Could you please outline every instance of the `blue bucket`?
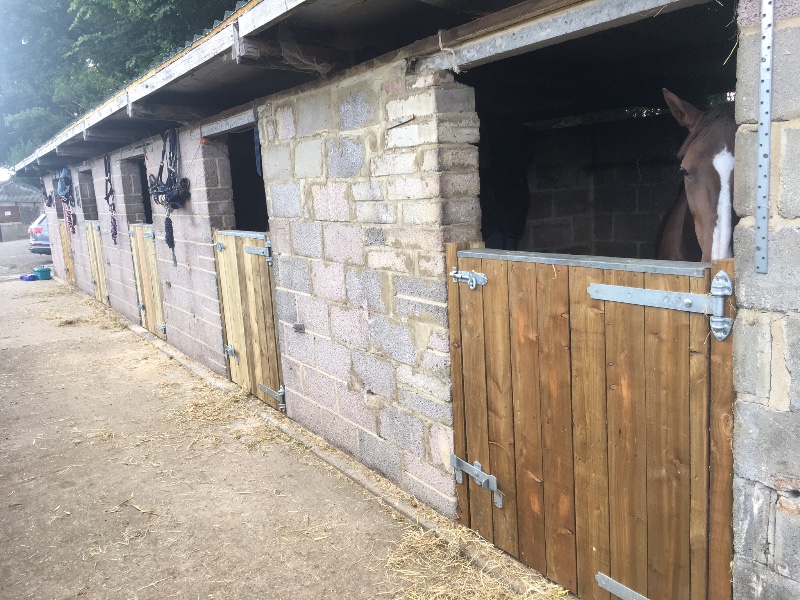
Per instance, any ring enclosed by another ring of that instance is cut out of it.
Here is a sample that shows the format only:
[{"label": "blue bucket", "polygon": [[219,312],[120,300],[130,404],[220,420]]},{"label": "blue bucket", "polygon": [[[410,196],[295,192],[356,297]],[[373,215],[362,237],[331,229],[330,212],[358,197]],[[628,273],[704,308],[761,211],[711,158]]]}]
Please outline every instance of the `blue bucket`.
[{"label": "blue bucket", "polygon": [[43,266],[33,268],[33,272],[39,280],[51,280],[51,272],[50,268]]}]

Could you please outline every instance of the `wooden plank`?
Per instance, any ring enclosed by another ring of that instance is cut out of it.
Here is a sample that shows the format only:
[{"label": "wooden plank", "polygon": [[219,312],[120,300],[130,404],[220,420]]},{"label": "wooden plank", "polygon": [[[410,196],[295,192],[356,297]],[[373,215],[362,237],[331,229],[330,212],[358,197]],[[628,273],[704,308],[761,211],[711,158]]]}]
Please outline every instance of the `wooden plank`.
[{"label": "wooden plank", "polygon": [[[462,458],[466,458],[467,452],[465,424],[461,329],[460,310],[460,285],[448,277],[447,282],[451,372],[451,389],[453,420],[454,454]],[[467,527],[470,527],[469,502],[469,486],[466,480],[461,484],[456,484],[457,514],[458,522]],[[446,265],[447,273],[451,272],[453,268],[458,266],[457,252],[468,247],[466,243],[450,243],[445,245]]]},{"label": "wooden plank", "polygon": [[[467,445],[467,461],[472,464],[477,461],[484,466],[490,465],[487,398],[483,298],[483,286],[478,286],[474,291],[460,283],[460,308],[465,416],[465,426]],[[482,488],[469,478],[470,518],[471,527],[490,542],[494,542],[493,533],[493,513],[492,494]],[[459,259],[459,269],[482,272],[482,261],[478,259]]]},{"label": "wooden plank", "polygon": [[153,242],[143,236],[146,226],[138,226],[134,228],[134,234],[137,244],[136,246],[140,268],[140,275],[142,283],[142,292],[141,301],[144,305],[146,329],[152,333],[155,331],[155,317],[153,303],[151,275],[147,252],[147,245]]},{"label": "wooden plank", "polygon": [[[689,534],[690,496],[689,373],[689,314],[680,311],[645,307],[645,349],[647,440],[648,598],[655,599],[689,598],[690,562]],[[689,292],[688,277],[650,274],[645,274],[645,287],[650,289]]]},{"label": "wooden plank", "polygon": [[[721,342],[712,335],[710,339],[711,343],[710,426],[710,480],[709,503],[709,600],[728,600],[732,599],[731,564],[733,557],[732,509],[733,497],[733,454],[732,447],[733,419],[732,415],[734,398],[733,385],[732,336]],[[733,279],[734,270],[733,259],[714,261],[711,271],[712,275],[724,269]],[[736,307],[735,297],[731,296],[726,302],[726,315],[735,319]]]},{"label": "wooden plank", "polygon": [[[690,443],[691,468],[690,549],[690,592],[692,600],[703,600],[707,599],[708,575],[708,497],[709,475],[709,429],[710,341],[708,316],[699,314],[689,314],[689,345]],[[690,292],[698,294],[708,293],[711,278],[707,274],[705,278],[690,278]]]},{"label": "wooden plank", "polygon": [[546,573],[546,543],[545,528],[541,407],[539,383],[539,341],[536,287],[536,265],[531,263],[510,262],[509,267],[509,304],[512,371],[512,392],[514,408],[519,555],[520,561],[541,573]]},{"label": "wooden plank", "polygon": [[64,221],[59,221],[60,236],[62,244],[62,251],[66,274],[65,278],[67,283],[74,285],[76,284],[74,262],[71,239]]},{"label": "wooden plank", "polygon": [[575,500],[577,572],[578,595],[585,600],[610,600],[610,594],[596,585],[595,574],[610,572],[610,562],[607,411],[606,406],[605,325],[604,303],[590,298],[587,289],[591,283],[605,283],[603,270],[578,267],[569,267],[570,302],[570,320],[572,355],[572,395],[575,484]]},{"label": "wooden plank", "polygon": [[279,346],[277,326],[278,321],[274,293],[274,283],[271,268],[264,257],[260,257],[258,263],[260,271],[261,286],[259,295],[262,305],[264,328],[261,333],[263,337],[262,347],[266,354],[265,358],[268,369],[268,381],[264,384],[274,390],[278,390],[283,382],[279,354]]},{"label": "wooden plank", "polygon": [[234,347],[239,360],[233,357],[228,358],[231,380],[244,387],[249,387],[249,376],[247,371],[246,352],[246,340],[244,328],[243,309],[239,268],[237,253],[236,237],[217,234],[217,240],[224,244],[224,250],[216,252],[223,285],[221,291],[224,297],[226,342]]},{"label": "wooden plank", "polygon": [[488,281],[483,291],[486,359],[486,378],[488,409],[489,452],[490,456],[489,473],[496,476],[499,490],[503,493],[503,508],[493,506],[494,545],[515,557],[519,557],[517,514],[514,420],[511,372],[511,353],[509,323],[508,262],[501,260],[484,260],[482,266]]},{"label": "wooden plank", "polygon": [[[214,251],[215,267],[217,282],[217,287],[219,300],[221,321],[222,325],[222,330],[223,348],[229,343],[227,337],[227,328],[225,300],[224,270],[224,266],[219,252],[215,247]],[[226,373],[229,379],[232,380],[232,374],[230,364],[231,361],[226,357],[225,363],[226,365]],[[218,230],[214,228],[212,234],[214,247],[219,240]]]},{"label": "wooden plank", "polygon": [[140,320],[143,327],[147,328],[146,311],[144,307],[144,291],[142,279],[142,267],[139,255],[139,249],[140,243],[136,235],[136,226],[131,226],[130,229],[133,233],[130,237],[131,251],[134,268],[134,277],[138,300],[140,304]]},{"label": "wooden plank", "polygon": [[91,275],[91,276],[94,281],[94,296],[96,301],[101,301],[100,287],[98,281],[98,275],[97,254],[95,248],[96,244],[94,227],[88,222],[85,230]]},{"label": "wooden plank", "polygon": [[[152,333],[166,340],[166,333],[158,327],[165,323],[163,307],[163,297],[156,253],[155,242],[155,238],[151,239],[145,239],[148,243],[144,245],[148,268],[148,276],[150,284],[150,292],[152,303],[153,327]],[[154,228],[150,227],[149,231],[154,233]]]},{"label": "wooden plank", "polygon": [[[609,484],[610,574],[613,579],[643,595],[647,595],[647,425],[645,403],[644,307],[616,302],[605,302],[606,338]],[[607,284],[642,288],[644,283],[644,274],[608,270],[604,274]]]},{"label": "wooden plank", "polygon": [[543,447],[545,518],[547,576],[572,592],[577,592],[576,571],[574,471],[573,463],[569,313],[569,267],[537,264],[537,303],[539,330],[540,390]]}]

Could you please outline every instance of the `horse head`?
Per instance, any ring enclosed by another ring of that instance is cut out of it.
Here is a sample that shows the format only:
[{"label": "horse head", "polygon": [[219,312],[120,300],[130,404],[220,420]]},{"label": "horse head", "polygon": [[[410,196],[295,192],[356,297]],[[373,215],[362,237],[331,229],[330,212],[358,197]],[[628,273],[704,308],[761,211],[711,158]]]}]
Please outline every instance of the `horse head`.
[{"label": "horse head", "polygon": [[734,220],[732,201],[732,189],[734,162],[735,121],[731,104],[723,104],[704,112],[664,89],[664,96],[671,112],[679,124],[687,128],[689,133],[678,154],[684,179],[685,197],[694,225],[695,235],[702,251],[702,262],[732,257],[732,235]]}]

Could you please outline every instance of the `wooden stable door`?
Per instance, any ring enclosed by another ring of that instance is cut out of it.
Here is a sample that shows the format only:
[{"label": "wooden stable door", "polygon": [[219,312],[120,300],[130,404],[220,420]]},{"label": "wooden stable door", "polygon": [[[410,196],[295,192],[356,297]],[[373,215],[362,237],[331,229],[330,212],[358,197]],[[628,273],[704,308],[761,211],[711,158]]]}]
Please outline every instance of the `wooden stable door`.
[{"label": "wooden stable door", "polygon": [[227,357],[231,380],[274,407],[283,410],[285,406],[280,366],[277,331],[277,319],[274,313],[272,270],[269,244],[264,233],[233,231],[217,231],[214,238],[217,262],[217,269],[225,337],[223,350]]},{"label": "wooden stable door", "polygon": [[108,304],[109,300],[105,267],[105,262],[103,254],[100,233],[100,227],[98,221],[87,221],[85,226],[92,278],[95,292],[95,300]]},{"label": "wooden stable door", "polygon": [[[720,265],[574,257],[489,250],[463,250],[450,246],[447,259],[463,281],[449,283],[455,453],[451,459],[464,483],[457,485],[459,518],[489,541],[583,598],[610,600],[622,585],[650,600],[730,598],[732,456],[730,444],[730,412],[732,408],[731,337],[719,342],[709,330],[709,316],[660,306],[711,306],[710,276],[722,268],[732,274],[732,262]],[[731,311],[730,295],[713,305]],[[638,302],[649,295],[641,289],[656,290],[647,307]]]},{"label": "wooden stable door", "polygon": [[156,257],[154,229],[152,225],[131,225],[129,231],[131,242],[137,293],[138,294],[141,323],[147,330],[161,338],[166,339],[166,325],[164,321],[163,298]]},{"label": "wooden stable door", "polygon": [[74,260],[70,234],[68,233],[67,228],[63,220],[59,222],[59,230],[65,269],[65,278],[67,282],[72,285],[76,285]]}]

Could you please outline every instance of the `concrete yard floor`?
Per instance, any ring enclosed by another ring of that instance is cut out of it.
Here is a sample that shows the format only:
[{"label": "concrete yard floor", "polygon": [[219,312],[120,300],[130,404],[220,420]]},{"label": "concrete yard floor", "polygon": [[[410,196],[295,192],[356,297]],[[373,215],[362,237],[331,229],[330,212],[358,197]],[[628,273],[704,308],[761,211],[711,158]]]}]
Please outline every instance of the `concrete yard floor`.
[{"label": "concrete yard floor", "polygon": [[47,254],[34,254],[29,251],[29,239],[0,242],[0,281],[12,279],[18,279],[21,274],[32,274],[32,268],[39,266],[48,266],[52,265],[51,255]]}]

